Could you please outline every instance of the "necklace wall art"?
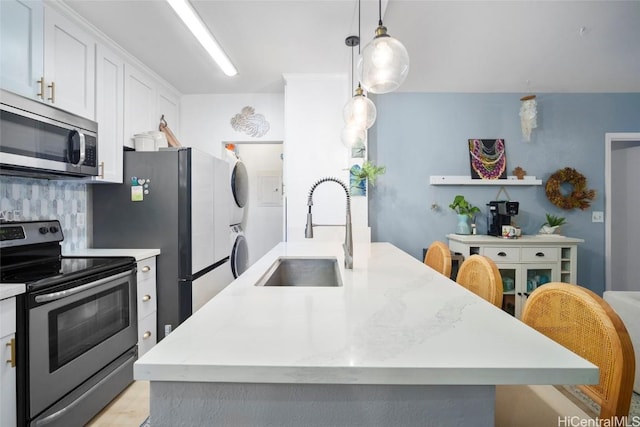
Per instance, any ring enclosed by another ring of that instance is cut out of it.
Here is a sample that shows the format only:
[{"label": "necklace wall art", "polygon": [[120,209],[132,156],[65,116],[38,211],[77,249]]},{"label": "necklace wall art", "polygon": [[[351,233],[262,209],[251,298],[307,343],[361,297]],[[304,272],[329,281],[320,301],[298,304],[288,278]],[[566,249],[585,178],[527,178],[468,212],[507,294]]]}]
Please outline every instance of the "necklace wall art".
[{"label": "necklace wall art", "polygon": [[503,139],[469,139],[468,142],[470,159],[471,173],[472,179],[506,179],[506,158],[505,143]]}]

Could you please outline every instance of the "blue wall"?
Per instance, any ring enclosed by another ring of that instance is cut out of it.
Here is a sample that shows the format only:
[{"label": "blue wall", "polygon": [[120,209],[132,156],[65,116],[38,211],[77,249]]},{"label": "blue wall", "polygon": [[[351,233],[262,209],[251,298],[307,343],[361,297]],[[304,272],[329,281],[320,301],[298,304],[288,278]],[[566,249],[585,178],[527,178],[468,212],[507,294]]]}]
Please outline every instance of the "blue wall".
[{"label": "blue wall", "polygon": [[[482,213],[477,220],[479,233],[486,234],[486,203],[497,198],[500,186],[430,186],[429,175],[470,175],[467,142],[468,138],[505,138],[508,175],[517,166],[521,166],[527,173],[543,180],[543,186],[505,186],[511,200],[520,201],[520,213],[515,219],[525,234],[537,234],[547,212],[566,217],[568,222],[561,230],[564,235],[581,238],[586,241],[578,246],[578,283],[601,294],[604,289],[604,223],[591,223],[591,210],[604,211],[604,145],[606,132],[640,132],[640,93],[626,94],[537,94],[538,110],[538,128],[533,130],[531,142],[523,142],[519,120],[520,94],[391,93],[373,98],[378,114],[376,123],[369,133],[369,158],[378,164],[386,166],[387,172],[370,191],[369,215],[373,241],[389,241],[421,260],[423,249],[435,240],[446,241],[446,235],[455,231],[456,217],[448,206],[456,194],[462,194],[473,204],[481,207]],[[574,167],[587,178],[588,187],[596,190],[597,195],[590,209],[566,211],[556,207],[546,199],[544,184],[551,174],[564,167]]]}]

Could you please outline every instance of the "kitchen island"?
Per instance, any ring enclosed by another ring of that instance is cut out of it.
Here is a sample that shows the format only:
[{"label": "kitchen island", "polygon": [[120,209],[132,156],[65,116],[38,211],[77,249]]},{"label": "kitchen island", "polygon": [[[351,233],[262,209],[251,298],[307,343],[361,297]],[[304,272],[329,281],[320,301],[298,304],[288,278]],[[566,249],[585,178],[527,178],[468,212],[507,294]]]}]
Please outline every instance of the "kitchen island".
[{"label": "kitchen island", "polygon": [[343,253],[340,243],[310,241],[279,244],[134,364],[134,378],[151,382],[151,423],[152,427],[197,425],[244,426],[455,426],[460,425],[493,426],[495,384],[584,384],[598,382],[598,368],[555,343],[388,243],[355,244],[353,270],[341,269],[342,287],[264,287],[254,286],[279,257],[336,257],[342,267]]}]

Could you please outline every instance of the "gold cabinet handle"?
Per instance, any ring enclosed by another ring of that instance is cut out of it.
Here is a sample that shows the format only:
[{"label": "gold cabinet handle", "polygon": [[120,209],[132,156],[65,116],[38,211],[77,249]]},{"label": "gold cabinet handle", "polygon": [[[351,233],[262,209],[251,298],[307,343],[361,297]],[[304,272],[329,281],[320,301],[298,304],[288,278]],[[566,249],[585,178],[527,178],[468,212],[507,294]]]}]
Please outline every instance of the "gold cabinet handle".
[{"label": "gold cabinet handle", "polygon": [[151,300],[151,296],[147,294],[143,296],[142,300],[143,302],[147,302],[147,301]]},{"label": "gold cabinet handle", "polygon": [[148,266],[144,266],[142,269],[142,272],[146,272],[145,273],[150,271],[152,269]]},{"label": "gold cabinet handle", "polygon": [[42,77],[36,82],[39,84],[40,90],[39,88],[39,93],[36,95],[41,98],[40,99],[44,100],[45,94],[45,82],[44,77]]},{"label": "gold cabinet handle", "polygon": [[104,162],[100,162],[99,164],[99,168],[100,172],[99,173],[99,177],[100,179],[104,179]]},{"label": "gold cabinet handle", "polygon": [[51,84],[47,86],[51,89],[50,92],[51,96],[48,98],[47,99],[51,101],[53,103],[55,103],[55,82],[51,82]]},{"label": "gold cabinet handle", "polygon": [[13,338],[5,345],[10,348],[11,359],[7,360],[5,362],[10,364],[11,368],[13,368],[16,366],[15,347],[15,338]]},{"label": "gold cabinet handle", "polygon": [[150,331],[145,331],[143,335],[143,339],[147,339],[151,337],[151,335],[152,335]]}]

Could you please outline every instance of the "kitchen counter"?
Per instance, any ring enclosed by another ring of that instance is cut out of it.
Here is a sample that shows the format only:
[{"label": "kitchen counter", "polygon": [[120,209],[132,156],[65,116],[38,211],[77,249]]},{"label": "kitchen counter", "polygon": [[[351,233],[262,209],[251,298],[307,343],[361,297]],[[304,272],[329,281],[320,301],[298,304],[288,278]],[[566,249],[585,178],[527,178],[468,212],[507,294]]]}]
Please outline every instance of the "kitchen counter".
[{"label": "kitchen counter", "polygon": [[79,249],[62,254],[65,256],[78,256],[101,257],[131,256],[135,258],[137,262],[150,257],[159,255],[161,253],[159,249],[112,249],[91,248]]},{"label": "kitchen counter", "polygon": [[[407,422],[394,420],[392,425],[412,425],[410,419],[421,419],[424,410],[447,426],[454,407],[472,425],[492,425],[495,384],[569,384],[598,382],[598,371],[595,366],[567,350],[388,243],[361,244],[354,247],[354,270],[341,270],[343,287],[258,287],[254,285],[279,256],[336,256],[342,267],[343,255],[341,244],[309,241],[279,244],[224,290],[139,360],[134,367],[134,378],[151,381],[152,425],[168,425],[183,416],[192,423],[203,422],[215,414],[222,425],[234,425],[231,410],[218,401],[211,410],[183,403],[196,395],[218,399],[223,394],[244,408],[249,426],[252,413],[258,425],[264,410],[285,412],[272,425],[322,425],[324,421],[313,422],[313,414],[316,409],[321,420],[332,414],[340,420],[336,425],[386,425],[384,419],[359,418],[350,411],[340,412],[340,402],[353,398],[354,386],[362,409],[381,405]],[[415,409],[400,408],[405,392],[423,402]],[[271,393],[289,396],[275,402],[267,396]]]},{"label": "kitchen counter", "polygon": [[0,300],[8,298],[19,295],[25,292],[26,288],[24,283],[0,283]]}]

